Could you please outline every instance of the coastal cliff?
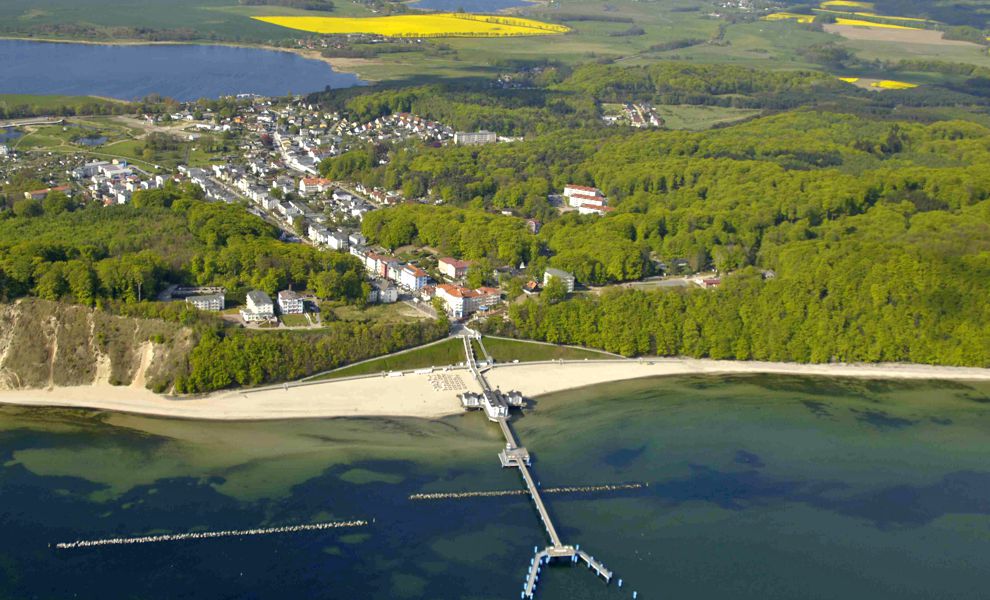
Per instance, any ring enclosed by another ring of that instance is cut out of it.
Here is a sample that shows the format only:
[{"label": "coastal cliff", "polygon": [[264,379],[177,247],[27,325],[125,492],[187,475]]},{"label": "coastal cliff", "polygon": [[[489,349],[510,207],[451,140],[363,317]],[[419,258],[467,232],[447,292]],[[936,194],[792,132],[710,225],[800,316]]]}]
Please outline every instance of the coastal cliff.
[{"label": "coastal cliff", "polygon": [[115,316],[85,307],[34,299],[24,299],[12,304],[0,304],[0,389],[46,388],[104,383],[145,387],[158,391],[166,391],[176,376],[187,371],[187,356],[194,343],[194,335],[191,329],[162,321]]}]

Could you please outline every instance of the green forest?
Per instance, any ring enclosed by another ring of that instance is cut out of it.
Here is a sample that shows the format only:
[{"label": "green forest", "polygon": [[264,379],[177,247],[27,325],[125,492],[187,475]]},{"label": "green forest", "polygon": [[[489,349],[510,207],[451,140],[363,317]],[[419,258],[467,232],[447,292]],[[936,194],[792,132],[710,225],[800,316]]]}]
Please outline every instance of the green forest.
[{"label": "green forest", "polygon": [[[539,92],[525,91],[517,108],[495,94],[483,103],[522,123],[545,116],[524,141],[477,147],[409,145],[388,150],[369,146],[322,164],[327,176],[401,189],[409,197],[424,196],[443,205],[408,204],[369,214],[362,225],[365,236],[389,249],[419,243],[457,257],[499,265],[527,264],[529,276],[539,280],[546,265],[571,271],[584,286],[608,286],[668,272],[673,263],[687,263],[692,271],[715,269],[724,277],[720,289],[647,292],[613,288],[555,303],[533,299],[511,305],[511,324],[492,323],[491,330],[555,342],[581,344],[631,356],[649,354],[797,361],[897,361],[990,366],[990,170],[990,129],[971,120],[946,120],[925,112],[951,96],[929,90],[902,105],[814,73],[760,74],[736,67],[688,68],[666,65],[638,68],[592,65],[578,69]],[[615,130],[589,121],[579,128],[548,108],[566,89],[587,103],[633,96],[656,101],[720,101],[765,109],[761,118],[704,132]],[[372,93],[347,101],[351,109],[371,115],[396,110],[425,110],[432,119],[461,114],[451,97],[408,91]],[[616,210],[607,217],[562,214],[546,198],[571,183],[601,187]],[[539,219],[544,226],[536,235],[527,230],[525,218]],[[981,78],[986,75],[970,69],[963,75]],[[936,68],[922,63],[910,68]]]},{"label": "green forest", "polygon": [[224,286],[236,296],[256,288],[272,294],[288,287],[317,290],[324,299],[362,303],[367,296],[361,263],[352,256],[279,241],[277,230],[240,206],[200,201],[198,188],[171,186],[166,189],[136,192],[131,204],[104,208],[99,206],[77,207],[60,193],[50,194],[44,201],[20,200],[0,218],[0,298],[11,299],[27,295],[88,305],[116,302],[130,303],[153,298],[169,284],[207,285]]}]

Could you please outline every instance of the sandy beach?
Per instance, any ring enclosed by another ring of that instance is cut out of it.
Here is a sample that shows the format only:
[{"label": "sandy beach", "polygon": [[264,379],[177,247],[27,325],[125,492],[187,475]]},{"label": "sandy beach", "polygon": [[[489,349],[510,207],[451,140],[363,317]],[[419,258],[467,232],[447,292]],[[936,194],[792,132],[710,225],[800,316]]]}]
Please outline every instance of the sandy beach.
[{"label": "sandy beach", "polygon": [[[463,412],[456,394],[464,390],[481,391],[467,370],[460,369],[444,373],[458,384],[444,389],[438,382],[440,374],[408,373],[402,376],[335,380],[296,386],[273,386],[259,389],[226,391],[195,398],[177,398],[155,394],[140,386],[112,386],[105,383],[61,388],[0,391],[0,403],[29,406],[85,408],[178,418],[212,420],[262,420],[345,417],[401,417],[436,418]],[[723,361],[688,359],[645,359],[554,363],[505,364],[486,372],[489,383],[504,390],[519,390],[529,397],[608,382],[659,376],[698,374],[730,374],[759,373],[867,378],[990,381],[990,369],[898,364],[859,365],[809,365],[784,363]]]},{"label": "sandy beach", "polygon": [[[403,417],[436,418],[462,412],[456,390],[437,391],[426,374],[407,374],[401,377],[374,377],[286,387],[276,386],[261,389],[228,391],[192,398],[178,398],[156,394],[144,388],[135,386],[113,386],[104,383],[48,389],[0,390],[0,403],[33,406],[85,408],[188,419],[217,420],[264,420],[341,417]],[[481,391],[466,370],[450,372],[459,376],[464,389]]]},{"label": "sandy beach", "polygon": [[990,381],[990,369],[901,364],[846,365],[838,364],[804,364],[749,361],[726,361],[702,359],[655,358],[639,360],[618,360],[612,361],[502,365],[489,372],[487,376],[489,383],[504,390],[520,390],[527,396],[534,396],[608,382],[659,376],[703,374],[752,374],[756,373],[887,379],[928,379],[982,381]]}]

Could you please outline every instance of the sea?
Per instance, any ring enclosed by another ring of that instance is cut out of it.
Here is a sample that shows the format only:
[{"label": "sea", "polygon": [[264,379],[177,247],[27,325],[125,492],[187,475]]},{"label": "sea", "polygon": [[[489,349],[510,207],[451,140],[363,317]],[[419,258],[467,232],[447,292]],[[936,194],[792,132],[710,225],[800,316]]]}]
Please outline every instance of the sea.
[{"label": "sea", "polygon": [[214,45],[167,44],[141,45],[110,45],[7,40],[0,40],[0,94],[100,96],[132,101],[154,94],[185,101],[239,94],[274,96],[311,93],[324,90],[353,87],[364,83],[355,74],[335,72],[327,63],[283,51]]},{"label": "sea", "polygon": [[[986,598],[990,551],[990,385],[953,382],[838,379],[759,375],[648,378],[539,396],[512,425],[533,457],[533,472],[542,488],[643,482],[644,487],[616,492],[549,494],[544,497],[565,543],[578,544],[616,573],[608,585],[585,567],[562,564],[543,569],[535,597],[548,600],[632,598],[768,600],[860,598],[879,599]],[[534,548],[548,544],[536,512],[526,495],[411,501],[412,494],[522,489],[518,472],[500,467],[497,454],[503,443],[498,428],[476,412],[439,419],[328,419],[258,422],[209,422],[150,418],[116,412],[0,407],[0,598],[77,599],[513,598],[520,593]],[[54,545],[79,540],[274,527],[355,519],[367,520],[367,526],[345,529],[66,549]]]}]

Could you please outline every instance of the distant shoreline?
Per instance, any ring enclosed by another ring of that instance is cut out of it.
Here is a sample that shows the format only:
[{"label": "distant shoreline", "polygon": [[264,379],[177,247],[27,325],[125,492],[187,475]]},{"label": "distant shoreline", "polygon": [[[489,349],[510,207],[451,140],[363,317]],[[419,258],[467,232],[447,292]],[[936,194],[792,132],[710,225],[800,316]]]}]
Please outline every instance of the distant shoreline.
[{"label": "distant shoreline", "polygon": [[[376,80],[367,78],[359,73],[355,67],[359,65],[370,65],[375,63],[374,59],[345,58],[325,57],[317,50],[271,46],[266,44],[254,44],[239,42],[211,41],[158,41],[136,40],[110,40],[106,41],[73,39],[6,36],[0,35],[0,40],[69,44],[79,44],[103,46],[219,46],[262,50],[291,53],[305,59],[319,61],[327,64],[337,73],[347,73],[355,75],[364,83],[373,84]],[[313,93],[323,90],[314,90]]]},{"label": "distant shoreline", "polygon": [[[404,417],[434,419],[463,412],[455,391],[442,391],[434,388],[427,373],[406,372],[402,377],[381,375],[315,383],[225,391],[194,398],[178,398],[159,395],[139,386],[111,386],[105,383],[50,389],[0,390],[0,404],[102,410],[181,419],[239,421],[353,417]],[[488,381],[504,390],[515,389],[530,397],[613,382],[664,376],[758,374],[876,379],[990,382],[990,369],[902,364],[806,364],[675,358],[645,358],[641,359],[500,364],[487,373]],[[447,374],[459,376],[465,389],[478,391],[477,385],[465,369],[451,369]]]}]

